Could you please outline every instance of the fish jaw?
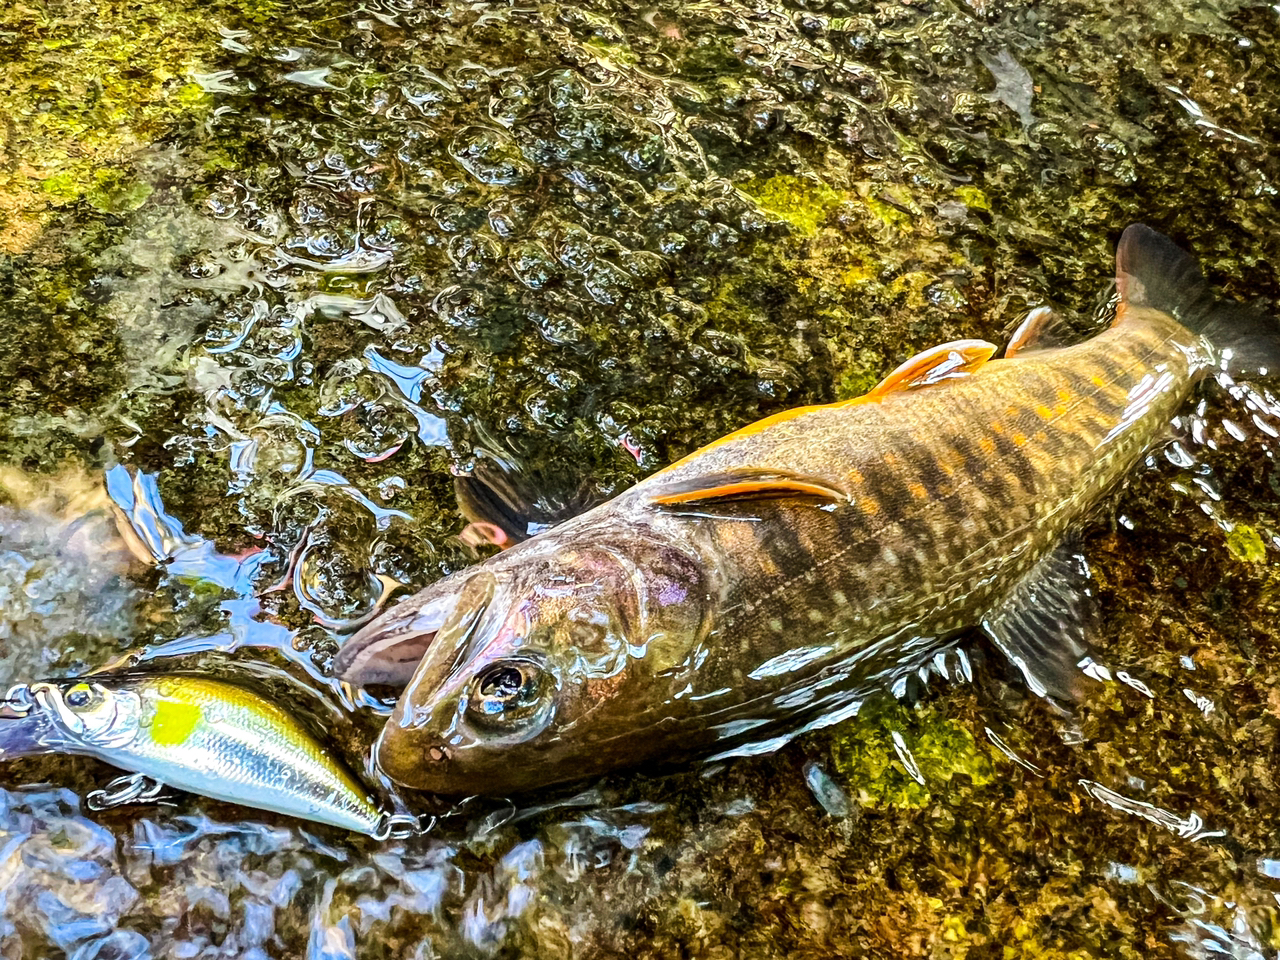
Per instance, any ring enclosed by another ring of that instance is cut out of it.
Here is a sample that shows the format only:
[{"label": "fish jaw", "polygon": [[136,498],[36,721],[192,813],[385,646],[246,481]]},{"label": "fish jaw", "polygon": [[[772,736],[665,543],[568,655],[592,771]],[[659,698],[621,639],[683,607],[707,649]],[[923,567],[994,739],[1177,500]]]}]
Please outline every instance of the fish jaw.
[{"label": "fish jaw", "polygon": [[[472,738],[456,745],[445,740],[411,741],[395,735],[392,719],[384,729],[375,747],[378,765],[392,780],[413,789],[448,797],[516,795],[567,778],[549,773],[541,764],[529,761],[527,752],[518,758],[498,755]],[[599,771],[588,766],[579,768],[572,779],[590,776]]]},{"label": "fish jaw", "polygon": [[498,580],[489,570],[466,570],[441,580],[410,599],[392,608],[354,635],[339,652],[333,663],[333,672],[344,682],[357,689],[373,686],[387,687],[399,692],[413,679],[420,663],[442,635],[441,644],[449,644],[449,638],[474,626],[475,617],[484,612],[493,596]]}]

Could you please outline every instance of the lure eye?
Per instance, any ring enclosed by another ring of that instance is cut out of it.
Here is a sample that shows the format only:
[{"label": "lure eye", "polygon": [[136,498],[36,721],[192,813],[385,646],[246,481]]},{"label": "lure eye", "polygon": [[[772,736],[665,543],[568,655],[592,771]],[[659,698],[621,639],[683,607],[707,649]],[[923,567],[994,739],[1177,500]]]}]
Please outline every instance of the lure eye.
[{"label": "lure eye", "polygon": [[63,700],[69,708],[78,711],[93,708],[102,702],[102,695],[89,684],[81,683],[69,688],[64,695]]},{"label": "lure eye", "polygon": [[493,664],[478,674],[472,681],[467,702],[467,714],[478,726],[499,731],[509,731],[513,728],[527,725],[539,718],[548,714],[554,685],[546,671],[532,662],[521,660],[511,660]]}]

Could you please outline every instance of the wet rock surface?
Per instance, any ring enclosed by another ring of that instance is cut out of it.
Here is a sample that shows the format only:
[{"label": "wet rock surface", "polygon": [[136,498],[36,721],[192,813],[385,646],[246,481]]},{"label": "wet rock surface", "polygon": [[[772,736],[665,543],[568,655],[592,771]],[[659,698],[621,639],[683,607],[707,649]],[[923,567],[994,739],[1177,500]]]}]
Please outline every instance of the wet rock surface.
[{"label": "wet rock surface", "polygon": [[[1179,238],[1231,296],[1279,305],[1280,20],[1264,3],[867,3],[519,6],[451,3],[104,5],[31,1],[0,11],[6,126],[0,133],[0,480],[0,681],[84,670],[134,649],[281,687],[251,664],[263,660],[341,703],[324,670],[342,637],[395,598],[475,560],[453,500],[453,476],[487,454],[519,460],[548,486],[606,495],[731,429],[786,407],[859,394],[915,349],[962,335],[1004,339],[1028,307],[1048,302],[1085,325],[1105,292],[1115,238],[1139,218]],[[1175,453],[1154,457],[1084,541],[1103,593],[1097,646],[1119,675],[1068,718],[1052,715],[977,650],[977,684],[933,681],[919,704],[870,703],[860,717],[770,756],[665,777],[621,776],[571,792],[452,810],[429,836],[381,845],[187,797],[170,806],[89,814],[77,797],[112,774],[89,761],[41,760],[5,767],[0,815],[0,950],[7,956],[1270,957],[1278,950],[1276,559],[1280,494],[1271,421],[1212,384]],[[333,739],[358,767],[379,718],[364,708]]]}]

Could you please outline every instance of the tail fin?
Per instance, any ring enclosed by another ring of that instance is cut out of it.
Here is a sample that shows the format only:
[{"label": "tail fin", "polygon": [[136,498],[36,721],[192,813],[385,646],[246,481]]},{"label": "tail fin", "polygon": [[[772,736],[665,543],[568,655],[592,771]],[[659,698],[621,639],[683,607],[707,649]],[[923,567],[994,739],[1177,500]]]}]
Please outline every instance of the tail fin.
[{"label": "tail fin", "polygon": [[1280,372],[1280,322],[1254,307],[1217,298],[1210,289],[1196,260],[1165,236],[1143,224],[1133,224],[1125,229],[1117,249],[1117,287],[1122,303],[1129,306],[1150,308],[1170,314],[1189,330],[1204,337],[1233,374],[1263,374]]}]

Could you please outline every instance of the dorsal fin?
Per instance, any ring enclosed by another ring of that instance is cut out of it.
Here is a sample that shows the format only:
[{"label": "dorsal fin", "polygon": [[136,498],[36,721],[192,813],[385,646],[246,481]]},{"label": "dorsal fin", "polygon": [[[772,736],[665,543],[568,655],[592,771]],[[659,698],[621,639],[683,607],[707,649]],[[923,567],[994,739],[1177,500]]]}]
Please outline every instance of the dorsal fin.
[{"label": "dorsal fin", "polygon": [[1049,306],[1041,306],[1030,311],[1015,331],[1005,349],[1005,357],[1010,358],[1020,354],[1064,345],[1064,339],[1060,336],[1061,318]]},{"label": "dorsal fin", "polygon": [[654,497],[653,503],[666,507],[690,508],[716,502],[787,498],[813,500],[826,504],[844,502],[849,499],[847,494],[824,479],[779,470],[742,467],[718,471],[664,486],[660,495]]},{"label": "dorsal fin", "polygon": [[925,350],[903,363],[861,399],[878,400],[891,393],[928,386],[947,380],[970,375],[984,365],[999,348],[985,340],[969,339],[942,344]]},{"label": "dorsal fin", "polygon": [[[927,349],[901,365],[867,394],[830,404],[799,407],[774,414],[711,442],[661,471],[654,476],[674,471],[713,449],[734,441],[758,434],[776,425],[808,414],[867,403],[877,403],[893,393],[923,387],[972,374],[988,361],[999,348],[985,340],[970,339],[950,342]],[[801,487],[791,486],[792,495],[812,496],[813,485],[800,478]],[[775,493],[762,495],[780,496],[789,495],[784,488]],[[735,490],[733,496],[742,497],[744,492]],[[845,498],[845,494],[837,492],[838,497]]]}]

